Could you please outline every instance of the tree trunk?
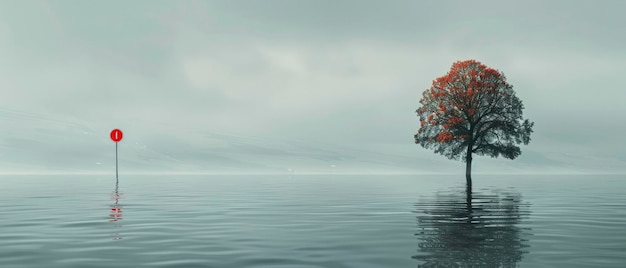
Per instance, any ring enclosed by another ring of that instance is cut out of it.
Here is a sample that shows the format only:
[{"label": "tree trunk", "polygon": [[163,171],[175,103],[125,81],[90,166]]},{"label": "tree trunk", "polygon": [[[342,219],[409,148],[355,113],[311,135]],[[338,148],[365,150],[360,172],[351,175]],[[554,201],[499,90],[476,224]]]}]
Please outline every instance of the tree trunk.
[{"label": "tree trunk", "polygon": [[467,186],[471,191],[472,186],[471,175],[472,154],[472,145],[468,146],[466,157],[466,178]]}]

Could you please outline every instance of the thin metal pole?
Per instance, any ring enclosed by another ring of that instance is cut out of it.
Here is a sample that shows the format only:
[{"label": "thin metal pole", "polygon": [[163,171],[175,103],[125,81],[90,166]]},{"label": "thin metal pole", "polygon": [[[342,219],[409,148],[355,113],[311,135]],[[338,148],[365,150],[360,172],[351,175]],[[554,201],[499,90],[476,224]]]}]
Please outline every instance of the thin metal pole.
[{"label": "thin metal pole", "polygon": [[118,142],[114,143],[116,144],[116,181],[118,178],[118,145],[117,147]]}]

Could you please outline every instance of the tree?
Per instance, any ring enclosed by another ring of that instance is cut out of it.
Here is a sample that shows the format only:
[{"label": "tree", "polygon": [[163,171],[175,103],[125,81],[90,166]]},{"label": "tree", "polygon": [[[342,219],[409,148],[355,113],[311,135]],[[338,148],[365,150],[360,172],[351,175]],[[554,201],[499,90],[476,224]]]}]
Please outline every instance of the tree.
[{"label": "tree", "polygon": [[421,106],[416,111],[420,121],[420,128],[415,136],[415,142],[425,148],[455,160],[461,159],[466,162],[466,178],[468,186],[471,187],[471,166],[473,154],[490,156],[494,158],[501,156],[508,159],[514,159],[522,153],[518,145],[522,143],[526,145],[530,142],[530,137],[534,123],[522,118],[522,111],[524,107],[521,100],[516,96],[512,86],[506,82],[505,75],[497,70],[486,66],[475,60],[456,61],[447,74],[434,80],[430,88],[424,91],[420,102]]}]

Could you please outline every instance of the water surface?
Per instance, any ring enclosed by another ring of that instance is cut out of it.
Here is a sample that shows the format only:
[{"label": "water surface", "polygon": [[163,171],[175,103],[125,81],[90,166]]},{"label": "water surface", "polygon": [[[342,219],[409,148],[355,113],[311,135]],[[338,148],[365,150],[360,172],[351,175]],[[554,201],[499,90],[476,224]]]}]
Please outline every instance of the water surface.
[{"label": "water surface", "polygon": [[125,176],[121,174],[117,191],[114,176],[0,176],[0,231],[0,267],[334,267],[622,267],[626,260],[626,176],[515,176],[475,175],[473,188],[469,195],[464,186],[464,176],[383,176],[379,175],[275,176]]}]

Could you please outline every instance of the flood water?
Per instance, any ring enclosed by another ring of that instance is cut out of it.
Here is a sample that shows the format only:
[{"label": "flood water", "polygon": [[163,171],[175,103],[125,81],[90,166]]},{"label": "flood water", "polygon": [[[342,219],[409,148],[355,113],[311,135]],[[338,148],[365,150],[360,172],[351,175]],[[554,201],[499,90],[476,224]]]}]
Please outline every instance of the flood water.
[{"label": "flood water", "polygon": [[626,262],[626,176],[608,175],[541,175],[474,175],[473,191],[467,192],[464,176],[381,175],[297,175],[125,176],[121,173],[117,190],[115,176],[56,175],[52,176],[0,176],[0,267],[334,267],[623,267]]}]

